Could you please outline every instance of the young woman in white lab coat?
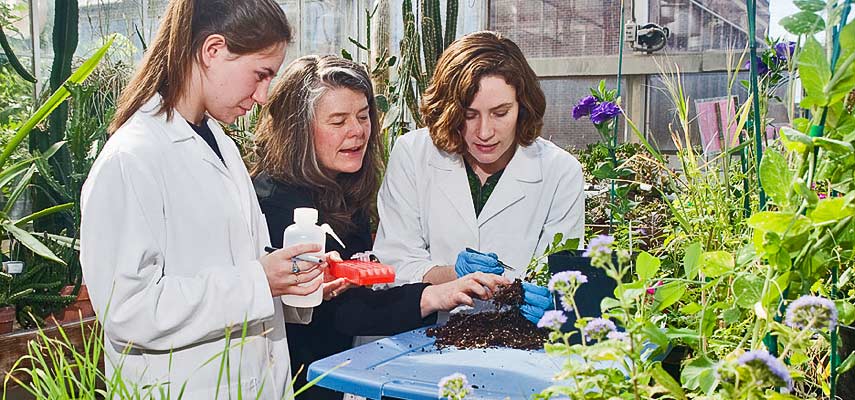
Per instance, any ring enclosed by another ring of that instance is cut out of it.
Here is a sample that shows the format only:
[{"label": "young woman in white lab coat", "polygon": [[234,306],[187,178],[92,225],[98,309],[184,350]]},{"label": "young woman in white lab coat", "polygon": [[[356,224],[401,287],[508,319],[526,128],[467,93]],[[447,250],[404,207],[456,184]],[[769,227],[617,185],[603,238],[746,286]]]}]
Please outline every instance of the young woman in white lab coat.
[{"label": "young woman in white lab coat", "polygon": [[[572,155],[539,136],[545,107],[545,98],[536,76],[518,47],[510,40],[492,32],[478,32],[463,37],[452,43],[439,60],[431,83],[422,100],[421,109],[426,128],[406,134],[396,140],[378,197],[379,227],[373,251],[383,260],[395,266],[398,279],[407,282],[445,282],[475,271],[503,274],[509,278],[520,278],[532,257],[542,255],[556,233],[562,233],[565,238],[582,238],[584,233],[584,199],[582,167]],[[535,323],[552,303],[546,288],[525,284],[526,302],[520,309],[527,319]],[[464,251],[468,247],[487,253],[483,255]],[[498,260],[516,269],[505,271]]]},{"label": "young woman in white lab coat", "polygon": [[[279,399],[291,393],[288,349],[284,324],[287,320],[308,322],[312,311],[284,307],[278,297],[284,294],[305,295],[320,286],[298,287],[319,275],[322,268],[309,268],[290,258],[302,253],[321,250],[316,246],[302,244],[266,255],[263,248],[269,244],[267,229],[250,178],[235,144],[224,134],[217,121],[229,124],[256,105],[265,103],[270,82],[283,60],[292,32],[282,9],[274,0],[171,0],[156,36],[133,79],[123,93],[110,129],[112,135],[94,164],[82,191],[81,263],[90,294],[105,333],[105,351],[108,379],[119,373],[127,386],[168,393],[174,398],[183,390],[183,399],[213,399],[216,395],[234,397],[239,390],[245,398]],[[221,375],[224,351],[228,356],[228,376]],[[231,344],[225,340],[230,330]]]}]

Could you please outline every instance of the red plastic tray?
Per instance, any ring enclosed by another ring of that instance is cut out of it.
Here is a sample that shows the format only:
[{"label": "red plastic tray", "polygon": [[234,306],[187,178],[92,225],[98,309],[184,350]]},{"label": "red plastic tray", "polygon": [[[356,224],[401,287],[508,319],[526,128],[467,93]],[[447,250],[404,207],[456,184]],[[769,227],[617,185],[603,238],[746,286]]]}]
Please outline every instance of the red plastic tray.
[{"label": "red plastic tray", "polygon": [[352,283],[360,286],[387,283],[393,283],[395,280],[395,270],[390,266],[375,262],[371,262],[355,260],[350,260],[338,261],[330,260],[330,273],[337,278],[344,278]]}]

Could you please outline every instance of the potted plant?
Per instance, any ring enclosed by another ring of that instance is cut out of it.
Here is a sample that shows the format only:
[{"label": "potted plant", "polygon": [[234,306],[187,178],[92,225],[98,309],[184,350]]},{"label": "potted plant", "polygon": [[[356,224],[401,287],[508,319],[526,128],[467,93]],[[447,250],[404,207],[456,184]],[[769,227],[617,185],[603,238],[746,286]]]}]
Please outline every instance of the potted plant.
[{"label": "potted plant", "polygon": [[15,292],[12,284],[14,279],[12,275],[5,272],[0,271],[0,334],[8,333],[12,331],[16,317],[16,311],[15,302],[20,299],[32,293],[34,289],[26,289]]}]

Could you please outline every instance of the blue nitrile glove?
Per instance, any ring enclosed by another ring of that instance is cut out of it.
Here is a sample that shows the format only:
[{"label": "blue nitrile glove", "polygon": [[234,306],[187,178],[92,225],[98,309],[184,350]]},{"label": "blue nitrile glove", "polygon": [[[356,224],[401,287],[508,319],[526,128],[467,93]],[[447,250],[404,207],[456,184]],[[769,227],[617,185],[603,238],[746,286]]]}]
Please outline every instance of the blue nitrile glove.
[{"label": "blue nitrile glove", "polygon": [[524,303],[520,308],[521,314],[532,323],[537,324],[543,316],[546,310],[554,309],[554,304],[553,299],[549,291],[546,287],[539,286],[523,281],[522,286],[524,293]]},{"label": "blue nitrile glove", "polygon": [[468,274],[479,271],[486,273],[491,273],[500,275],[504,272],[504,268],[498,264],[498,256],[494,253],[488,253],[480,254],[471,252],[464,250],[459,253],[455,265],[455,271],[458,277],[462,277]]}]

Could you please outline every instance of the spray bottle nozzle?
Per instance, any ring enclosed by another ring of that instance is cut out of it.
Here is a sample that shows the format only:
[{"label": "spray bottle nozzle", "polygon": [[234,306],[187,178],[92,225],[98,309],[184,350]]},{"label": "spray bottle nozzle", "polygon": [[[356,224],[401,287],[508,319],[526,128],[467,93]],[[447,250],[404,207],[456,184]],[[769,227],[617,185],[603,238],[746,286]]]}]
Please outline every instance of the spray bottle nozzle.
[{"label": "spray bottle nozzle", "polygon": [[321,225],[320,226],[321,230],[333,237],[342,247],[342,248],[346,248],[346,246],[333,230],[329,224],[325,223]]}]

